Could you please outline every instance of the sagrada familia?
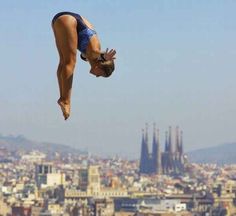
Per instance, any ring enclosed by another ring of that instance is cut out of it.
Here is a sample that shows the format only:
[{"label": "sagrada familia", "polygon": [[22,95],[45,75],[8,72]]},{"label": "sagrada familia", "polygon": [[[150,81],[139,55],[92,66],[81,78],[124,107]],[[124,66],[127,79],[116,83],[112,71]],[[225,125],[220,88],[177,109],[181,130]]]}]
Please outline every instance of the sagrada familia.
[{"label": "sagrada familia", "polygon": [[182,174],[184,171],[185,157],[183,151],[183,132],[179,130],[179,127],[176,127],[175,138],[175,143],[173,142],[172,137],[172,129],[170,126],[168,131],[165,134],[165,143],[164,152],[161,151],[159,131],[154,125],[153,137],[152,146],[152,153],[149,153],[148,136],[148,127],[146,124],[146,131],[143,130],[142,137],[141,152],[140,165],[139,170],[140,174]]}]

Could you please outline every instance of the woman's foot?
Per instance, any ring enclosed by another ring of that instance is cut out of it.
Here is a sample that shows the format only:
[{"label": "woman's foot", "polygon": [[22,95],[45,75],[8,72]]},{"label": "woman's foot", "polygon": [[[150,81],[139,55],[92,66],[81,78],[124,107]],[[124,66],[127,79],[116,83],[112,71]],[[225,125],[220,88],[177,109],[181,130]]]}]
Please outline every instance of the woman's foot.
[{"label": "woman's foot", "polygon": [[66,103],[59,99],[57,102],[60,106],[65,120],[67,120],[69,118],[70,114],[70,104],[66,104]]}]

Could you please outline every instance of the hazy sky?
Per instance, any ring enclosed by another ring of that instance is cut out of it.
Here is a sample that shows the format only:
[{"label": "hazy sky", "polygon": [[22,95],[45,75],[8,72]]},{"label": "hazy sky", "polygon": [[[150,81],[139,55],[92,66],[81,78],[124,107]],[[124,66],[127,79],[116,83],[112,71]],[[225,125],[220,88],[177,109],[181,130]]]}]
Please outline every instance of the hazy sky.
[{"label": "hazy sky", "polygon": [[[4,135],[12,134],[16,135],[20,134],[37,141],[46,141],[66,144],[100,154],[117,154],[135,157],[139,157],[141,145],[141,131],[146,122],[150,123],[150,141],[152,133],[152,123],[155,122],[160,129],[162,145],[164,142],[164,134],[170,125],[174,126],[178,125],[184,130],[184,148],[188,150],[217,145],[226,142],[236,141],[236,60],[236,1],[230,0],[146,0],[40,0],[36,1],[28,0],[2,0],[0,10],[0,57],[1,61],[0,96],[0,132]],[[117,52],[116,70],[110,79],[92,77],[89,73],[89,66],[78,58],[73,84],[72,111],[70,119],[65,122],[57,104],[58,92],[56,73],[58,58],[50,23],[53,16],[59,11],[71,11],[79,13],[93,23],[101,41],[102,49],[115,48]]]}]

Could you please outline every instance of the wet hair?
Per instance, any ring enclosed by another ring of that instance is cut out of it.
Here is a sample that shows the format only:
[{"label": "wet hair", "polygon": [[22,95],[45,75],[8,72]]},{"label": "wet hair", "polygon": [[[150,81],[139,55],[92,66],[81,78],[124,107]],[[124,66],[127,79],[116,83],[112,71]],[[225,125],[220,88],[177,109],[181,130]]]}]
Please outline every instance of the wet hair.
[{"label": "wet hair", "polygon": [[103,70],[104,72],[105,77],[107,77],[111,76],[111,75],[115,69],[115,65],[113,60],[110,60],[106,61],[99,61],[99,68]]}]

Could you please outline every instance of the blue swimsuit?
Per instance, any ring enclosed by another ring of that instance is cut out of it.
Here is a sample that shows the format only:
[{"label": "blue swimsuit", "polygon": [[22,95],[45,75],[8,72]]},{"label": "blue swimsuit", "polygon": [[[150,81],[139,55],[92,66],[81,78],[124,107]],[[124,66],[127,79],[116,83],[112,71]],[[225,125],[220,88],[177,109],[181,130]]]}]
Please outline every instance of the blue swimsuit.
[{"label": "blue swimsuit", "polygon": [[77,27],[78,41],[78,45],[77,47],[80,52],[84,54],[86,54],[86,49],[89,43],[91,37],[96,34],[96,31],[93,30],[86,26],[86,25],[83,21],[82,17],[78,14],[70,12],[61,12],[57,14],[56,14],[53,19],[52,21],[53,25],[57,18],[63,15],[70,15],[74,17],[77,21]]}]

